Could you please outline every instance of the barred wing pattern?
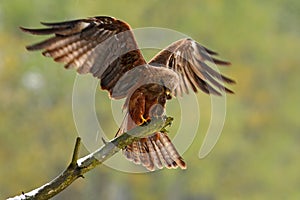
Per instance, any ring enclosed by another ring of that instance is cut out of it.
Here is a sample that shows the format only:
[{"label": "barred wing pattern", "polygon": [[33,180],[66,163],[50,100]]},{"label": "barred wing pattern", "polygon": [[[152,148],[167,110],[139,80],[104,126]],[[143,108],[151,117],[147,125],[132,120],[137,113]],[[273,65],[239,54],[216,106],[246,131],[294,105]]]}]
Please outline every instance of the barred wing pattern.
[{"label": "barred wing pattern", "polygon": [[221,74],[210,67],[206,62],[214,63],[218,65],[230,65],[230,63],[225,61],[219,60],[213,57],[218,54],[217,53],[202,46],[192,39],[186,38],[177,41],[173,43],[165,49],[158,53],[148,64],[160,67],[166,67],[175,71],[179,76],[180,81],[178,86],[175,91],[175,95],[182,96],[183,93],[189,93],[189,87],[196,93],[198,88],[204,92],[213,94],[217,95],[221,95],[221,91],[224,91],[228,93],[233,93],[233,91],[229,89],[222,84],[224,82],[231,84],[235,83],[235,81]]},{"label": "barred wing pattern", "polygon": [[[111,17],[104,17],[103,16],[55,23],[41,23],[49,28],[37,29],[30,29],[21,27],[22,31],[37,35],[49,35],[54,34],[54,36],[39,43],[27,47],[27,49],[31,51],[38,50],[44,50],[43,53],[44,56],[52,57],[56,62],[61,62],[65,64],[65,68],[73,68],[77,69],[78,73],[92,73],[93,75],[101,80],[101,88],[108,90],[112,95],[112,90],[120,78],[128,71],[135,67],[146,63],[139,49],[129,25],[124,22]],[[124,96],[113,96],[117,99],[126,97]]]}]

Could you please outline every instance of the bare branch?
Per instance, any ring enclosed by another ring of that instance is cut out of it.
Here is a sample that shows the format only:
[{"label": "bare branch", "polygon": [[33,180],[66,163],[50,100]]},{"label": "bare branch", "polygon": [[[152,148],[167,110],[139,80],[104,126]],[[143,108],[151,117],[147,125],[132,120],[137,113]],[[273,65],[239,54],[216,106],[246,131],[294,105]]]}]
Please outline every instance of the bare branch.
[{"label": "bare branch", "polygon": [[108,142],[103,146],[99,149],[92,153],[86,156],[79,159],[78,158],[81,139],[78,136],[74,149],[72,159],[69,165],[61,174],[51,181],[38,188],[26,193],[22,193],[21,195],[10,198],[7,200],[43,200],[48,199],[56,195],[62,191],[70,185],[77,179],[80,177],[83,177],[83,174],[91,170],[97,166],[101,164],[116,153],[121,149],[130,144],[139,137],[143,137],[157,131],[164,129],[171,124],[174,118],[168,117],[166,119],[158,118],[153,119],[147,126],[139,126],[131,130]]},{"label": "bare branch", "polygon": [[79,155],[79,153],[81,138],[79,137],[77,137],[73,153],[72,159],[70,165],[73,166],[71,167],[76,166]]}]

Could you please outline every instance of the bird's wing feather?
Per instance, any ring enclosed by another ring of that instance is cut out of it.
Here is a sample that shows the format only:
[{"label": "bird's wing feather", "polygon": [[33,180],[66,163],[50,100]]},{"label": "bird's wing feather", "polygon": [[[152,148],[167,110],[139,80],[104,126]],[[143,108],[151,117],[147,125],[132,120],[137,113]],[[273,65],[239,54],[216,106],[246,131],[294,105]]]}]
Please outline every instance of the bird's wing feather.
[{"label": "bird's wing feather", "polygon": [[[120,78],[128,71],[135,67],[146,63],[138,47],[130,27],[127,23],[111,17],[99,16],[101,17],[95,17],[62,22],[54,23],[41,23],[48,28],[36,29],[30,29],[21,27],[21,30],[36,35],[55,35],[50,38],[38,43],[26,47],[29,51],[40,50],[44,50],[43,55],[51,57],[57,62],[61,62],[65,64],[65,68],[75,68],[80,73],[86,73],[90,72],[101,80],[101,88],[109,91],[111,95],[114,87]],[[121,97],[116,95],[113,98],[123,98],[127,92],[123,92]]]},{"label": "bird's wing feather", "polygon": [[217,53],[204,47],[193,40],[188,38],[184,38],[173,43],[165,49],[158,53],[148,64],[159,67],[166,67],[173,70],[178,74],[179,78],[179,82],[178,87],[174,90],[175,95],[182,96],[182,93],[188,93],[190,88],[196,93],[198,88],[206,93],[210,93],[218,95],[221,95],[221,91],[224,91],[228,93],[233,93],[233,91],[224,86],[224,82],[230,84],[236,83],[235,81],[221,74],[212,68],[210,67],[208,63],[214,63],[218,65],[230,65],[230,63],[225,61],[219,60],[214,57]]}]

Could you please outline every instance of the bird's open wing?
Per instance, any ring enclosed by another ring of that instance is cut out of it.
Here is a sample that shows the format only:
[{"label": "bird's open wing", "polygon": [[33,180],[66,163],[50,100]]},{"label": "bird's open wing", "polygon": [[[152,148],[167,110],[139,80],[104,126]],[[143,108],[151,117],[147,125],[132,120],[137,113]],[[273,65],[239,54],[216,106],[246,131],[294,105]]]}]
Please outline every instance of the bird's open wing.
[{"label": "bird's open wing", "polygon": [[165,49],[158,53],[149,63],[152,65],[160,67],[166,67],[173,70],[178,74],[179,78],[179,84],[175,91],[175,95],[182,96],[182,93],[188,93],[190,88],[195,92],[197,92],[197,87],[206,93],[210,93],[218,95],[221,95],[220,91],[224,91],[228,93],[232,93],[234,92],[224,86],[224,82],[230,84],[235,83],[235,81],[223,75],[216,71],[207,64],[210,63],[214,63],[218,65],[229,65],[229,62],[219,60],[213,57],[218,54],[202,46],[192,39],[186,38],[177,41],[173,43]]},{"label": "bird's open wing", "polygon": [[[21,27],[22,31],[37,35],[50,35],[54,34],[54,36],[39,43],[27,47],[27,49],[31,51],[36,50],[44,50],[43,55],[51,57],[57,62],[61,62],[65,64],[65,68],[75,68],[80,73],[86,73],[90,72],[101,80],[101,88],[109,91],[111,95],[114,87],[120,78],[128,71],[135,67],[146,63],[138,47],[133,34],[129,25],[124,22],[111,17],[102,16],[90,18],[54,23],[41,23],[48,28],[38,29],[30,29]],[[115,95],[114,98],[123,98],[124,96]],[[127,93],[123,91],[123,94]]]}]

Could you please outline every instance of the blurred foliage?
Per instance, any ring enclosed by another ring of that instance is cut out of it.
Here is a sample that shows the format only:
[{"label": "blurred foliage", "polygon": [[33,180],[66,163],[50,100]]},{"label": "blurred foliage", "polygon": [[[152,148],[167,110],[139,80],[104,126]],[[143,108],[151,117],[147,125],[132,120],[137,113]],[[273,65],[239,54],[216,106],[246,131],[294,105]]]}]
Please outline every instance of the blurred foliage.
[{"label": "blurred foliage", "polygon": [[[151,26],[173,29],[193,37],[197,41],[220,52],[221,56],[234,64],[228,69],[221,69],[224,73],[236,79],[238,84],[232,88],[236,91],[236,95],[227,96],[227,116],[222,135],[212,153],[203,160],[199,160],[198,153],[210,120],[210,98],[203,94],[198,94],[201,119],[198,133],[190,148],[183,155],[188,165],[188,170],[161,170],[153,173],[141,174],[124,173],[102,166],[88,173],[85,179],[80,179],[54,199],[209,199],[300,199],[300,162],[299,158],[300,146],[299,95],[300,33],[300,1],[295,0],[253,1],[199,1],[193,0],[186,2],[175,0],[160,1],[156,0],[145,1],[97,1],[67,0],[63,1],[15,0],[3,0],[0,4],[0,161],[0,199],[33,189],[50,180],[63,170],[69,161],[77,133],[72,116],[72,88],[76,74],[74,71],[64,71],[61,65],[43,57],[38,53],[28,53],[23,47],[38,40],[21,32],[18,26],[37,27],[39,21],[57,21],[99,15],[110,15],[126,21],[134,28]],[[105,131],[111,133],[111,138],[118,128],[113,120],[106,92],[99,92],[96,96],[97,113],[105,125]],[[180,111],[172,101],[167,112],[177,118],[170,132],[175,132],[180,120]],[[36,87],[31,81],[38,81],[40,86]],[[83,150],[82,155],[89,153]]]}]

